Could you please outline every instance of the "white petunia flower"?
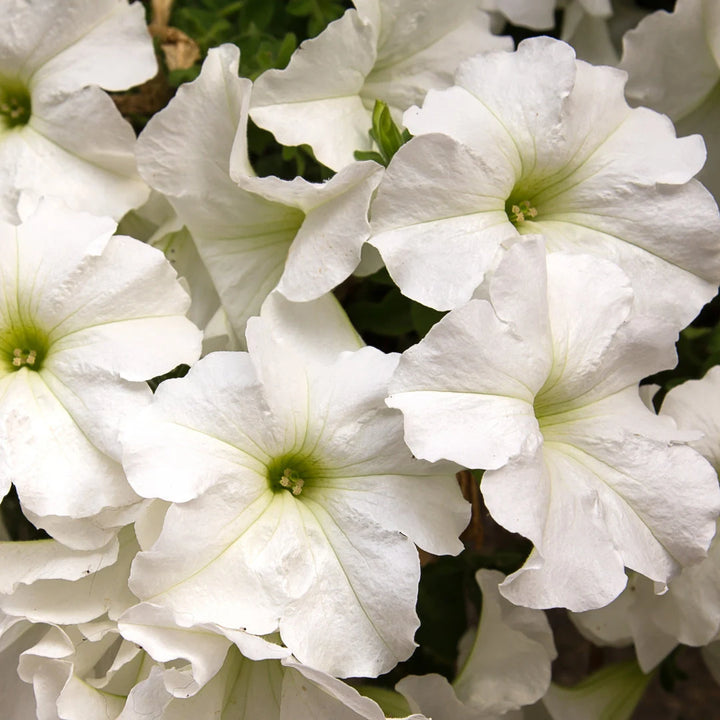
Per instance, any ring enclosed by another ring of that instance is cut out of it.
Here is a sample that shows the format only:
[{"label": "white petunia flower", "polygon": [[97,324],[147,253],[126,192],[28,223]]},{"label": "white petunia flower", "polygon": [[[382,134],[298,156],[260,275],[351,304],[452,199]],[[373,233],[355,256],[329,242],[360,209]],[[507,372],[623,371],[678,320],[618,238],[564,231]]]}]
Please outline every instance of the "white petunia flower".
[{"label": "white petunia flower", "polygon": [[127,696],[134,683],[142,680],[148,675],[153,664],[148,655],[138,646],[119,637],[114,623],[101,620],[79,626],[51,626],[39,641],[20,655],[17,674],[27,683],[33,686],[36,705],[36,718],[99,718],[115,720],[124,708]]},{"label": "white petunia flower", "polygon": [[621,66],[629,75],[626,93],[631,103],[645,105],[668,115],[675,123],[680,133],[702,133],[708,148],[709,161],[699,177],[719,199],[720,197],[720,171],[717,164],[720,159],[720,36],[720,4],[715,0],[678,0],[673,13],[657,11],[641,21],[635,29],[628,32],[623,39],[623,55]]},{"label": "white petunia flower", "polygon": [[375,100],[380,99],[387,103],[399,122],[403,110],[420,102],[430,88],[449,87],[458,62],[479,52],[513,49],[510,37],[497,37],[490,33],[488,16],[479,9],[480,0],[445,0],[441,3],[430,0],[355,0],[357,10],[351,9],[331,24],[317,37],[302,43],[284,70],[269,69],[258,78],[251,102],[250,115],[256,124],[271,131],[280,142],[286,145],[309,144],[320,162],[336,171],[352,163],[354,151],[372,149],[368,133]]},{"label": "white petunia flower", "polygon": [[402,416],[384,406],[387,384],[399,358],[361,344],[332,296],[304,305],[290,304],[280,296],[271,296],[261,316],[248,322],[248,353],[213,353],[196,364],[184,379],[163,382],[151,407],[135,419],[125,435],[123,463],[134,488],[140,495],[171,500],[157,541],[134,562],[130,585],[140,599],[169,607],[188,625],[209,622],[262,635],[278,631],[298,660],[335,675],[378,675],[412,653],[419,563],[414,543],[435,554],[456,553],[463,547],[457,537],[469,520],[469,507],[461,495],[450,464],[436,466],[413,459],[402,440]]},{"label": "white petunia flower", "polygon": [[189,298],[176,281],[175,274],[160,252],[134,239],[112,235],[116,224],[109,219],[74,213],[47,201],[20,226],[0,224],[0,344],[0,494],[5,495],[14,482],[26,516],[61,541],[75,547],[97,547],[108,542],[115,529],[132,519],[131,507],[139,500],[128,484],[119,463],[118,426],[152,399],[146,381],[184,363],[192,363],[199,354],[199,331],[184,317]]},{"label": "white petunia flower", "polygon": [[467,302],[497,261],[506,238],[541,232],[549,252],[561,250],[593,254],[617,262],[630,277],[640,310],[672,319],[679,331],[716,292],[720,274],[720,217],[713,198],[693,177],[704,163],[705,151],[701,137],[677,138],[669,119],[644,108],[630,109],[623,98],[624,74],[612,68],[591,66],[575,59],[572,47],[547,37],[525,40],[515,53],[486,53],[461,64],[454,88],[429,92],[422,109],[412,108],[403,117],[414,137],[393,158],[379,187],[370,213],[374,235],[370,240],[380,251],[392,277],[407,296],[443,311]]},{"label": "white petunia flower", "polygon": [[530,607],[564,606],[578,611],[604,606],[621,592],[626,582],[625,565],[663,584],[685,565],[699,562],[706,554],[720,509],[720,492],[714,470],[696,451],[682,443],[686,436],[667,419],[657,417],[643,405],[636,388],[641,378],[675,362],[671,337],[658,319],[634,314],[632,291],[623,273],[610,262],[579,254],[548,254],[546,275],[542,244],[530,239],[511,248],[490,282],[489,301],[475,300],[443,317],[420,344],[405,352],[393,380],[388,404],[404,411],[407,443],[417,456],[432,460],[447,458],[473,468],[486,468],[481,487],[489,511],[500,524],[531,539],[536,546],[523,567],[504,581],[500,592],[513,602]]},{"label": "white petunia flower", "polygon": [[152,77],[158,71],[152,45],[146,26],[142,3],[128,4],[127,0],[7,0],[2,4],[3,19],[0,25],[0,219],[18,222],[16,207],[21,191],[57,196],[73,208],[118,218],[130,209],[143,203],[149,191],[137,174],[133,152],[135,136],[131,126],[123,120],[110,97],[100,89],[125,90]]},{"label": "white petunia flower", "polygon": [[452,685],[441,675],[409,676],[400,681],[396,687],[410,702],[411,708],[422,712],[436,720],[497,720],[509,713],[539,700],[550,687],[550,663],[557,655],[550,626],[544,612],[513,606],[498,593],[498,585],[505,577],[497,571],[481,570],[475,575],[482,592],[482,612],[479,626],[473,637],[466,637],[472,645]]},{"label": "white petunia flower", "polygon": [[287,182],[274,177],[256,178],[247,156],[246,129],[251,82],[237,76],[239,52],[235,46],[225,45],[210,52],[197,81],[181,87],[170,105],[152,119],[138,141],[138,165],[143,176],[152,187],[165,194],[190,232],[219,296],[235,335],[243,339],[247,318],[257,314],[264,299],[276,287],[291,300],[306,301],[322,296],[346,279],[360,263],[362,246],[369,236],[368,206],[383,169],[374,162],[354,163],[324,184],[312,184],[299,177]]}]

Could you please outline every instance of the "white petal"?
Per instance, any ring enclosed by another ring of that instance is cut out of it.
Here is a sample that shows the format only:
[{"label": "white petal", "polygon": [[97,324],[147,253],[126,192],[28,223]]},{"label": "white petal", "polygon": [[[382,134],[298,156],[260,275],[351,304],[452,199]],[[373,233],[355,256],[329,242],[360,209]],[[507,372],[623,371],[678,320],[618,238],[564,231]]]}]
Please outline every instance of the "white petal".
[{"label": "white petal", "polygon": [[373,163],[351,163],[321,187],[323,192],[319,203],[309,211],[290,248],[283,273],[278,285],[278,290],[291,300],[300,301],[312,300],[333,289],[348,277],[360,263],[362,246],[370,235],[370,224],[368,218],[370,200],[383,174],[383,168]]},{"label": "white petal", "polygon": [[12,0],[6,9],[7,14],[0,35],[0,66],[5,72],[20,71],[33,77],[33,82],[45,82],[59,89],[76,89],[88,85],[98,85],[109,90],[124,90],[151,78],[158,69],[145,23],[145,14],[141,3],[128,4],[126,0],[97,0],[93,2],[54,0],[44,3],[41,15],[33,4],[17,0]]},{"label": "white petal", "polygon": [[385,720],[385,715],[371,699],[362,696],[353,688],[326,674],[288,659],[283,661],[283,665],[291,669],[285,672],[283,681],[280,720],[294,720],[299,717],[309,720],[331,717],[335,720]]},{"label": "white petal", "polygon": [[29,542],[8,542],[0,544],[0,555],[2,559],[2,575],[0,579],[0,594],[11,594],[19,583],[29,585],[40,579],[63,579],[73,581],[113,564],[117,558],[118,544],[116,540],[96,551],[74,551],[53,540],[42,540]]},{"label": "white petal", "polygon": [[142,205],[150,191],[137,174],[134,156],[135,135],[130,125],[120,115],[111,99],[97,87],[90,86],[73,92],[45,97],[39,94],[34,98],[33,113],[29,124],[0,143],[0,154],[4,168],[0,180],[0,188],[4,194],[25,190],[41,195],[52,195],[60,198],[73,208],[119,218],[132,208]]},{"label": "white petal", "polygon": [[0,475],[15,481],[21,503],[36,515],[62,515],[72,517],[86,517],[97,513],[104,508],[128,505],[137,499],[126,481],[120,465],[92,444],[67,410],[38,373],[22,370],[3,379],[0,385],[3,421],[0,425],[0,438],[5,451],[0,458]]},{"label": "white petal", "polygon": [[663,400],[661,414],[671,417],[682,430],[698,430],[704,434],[701,438],[691,441],[690,445],[710,461],[715,468],[720,467],[720,414],[718,410],[720,398],[720,365],[711,368],[701,380],[690,380],[671,389]]},{"label": "white petal", "polygon": [[628,98],[635,104],[648,106],[666,114],[677,120],[698,105],[710,92],[720,78],[720,69],[709,44],[707,35],[708,21],[704,14],[704,5],[712,5],[701,0],[679,0],[673,13],[659,11],[650,14],[624,36],[621,67],[629,74],[627,89]]},{"label": "white petal", "polygon": [[[453,311],[433,327],[422,342],[404,353],[390,388],[389,406],[401,408],[405,416],[406,441],[417,456],[432,460],[444,457],[473,468],[498,468],[523,450],[531,453],[541,440],[533,408],[534,397],[545,382],[551,365],[542,246],[531,241],[513,247],[493,278],[491,294],[493,306],[485,301],[475,300]],[[521,283],[526,291],[519,296],[513,291]]]},{"label": "white petal", "polygon": [[504,239],[518,235],[505,214],[505,199],[511,192],[514,180],[505,163],[494,157],[496,153],[492,148],[481,154],[444,136],[434,134],[413,139],[395,154],[380,185],[372,207],[372,236],[369,242],[379,250],[391,275],[406,296],[440,310],[452,309],[469,300],[487,272],[493,268],[495,258]]},{"label": "white petal", "polygon": [[381,4],[382,15],[376,63],[366,79],[362,92],[363,98],[371,103],[376,99],[384,100],[397,113],[421,102],[430,88],[442,88],[452,86],[453,74],[460,61],[481,52],[514,49],[510,37],[499,37],[491,34],[489,16],[476,8],[477,3],[469,3],[464,0],[449,0],[439,5],[431,0],[395,0]]},{"label": "white petal", "polygon": [[[130,482],[140,495],[181,502],[196,497],[213,484],[242,476],[251,486],[247,492],[256,493],[265,482],[264,475],[269,457],[265,448],[275,444],[272,427],[264,428],[267,410],[247,355],[239,353],[213,353],[197,363],[184,379],[164,381],[159,387],[153,405],[125,427],[122,442],[124,448],[123,461]],[[243,407],[242,413],[232,412],[233,407]]]},{"label": "white petal", "polygon": [[262,308],[260,321],[252,321],[251,327],[261,323],[267,332],[282,338],[292,348],[293,352],[302,354],[307,361],[333,363],[340,352],[359,350],[364,344],[342,307],[332,294],[324,295],[316,300],[301,303],[291,302],[275,291],[265,301]]},{"label": "white petal", "polygon": [[[287,145],[309,144],[318,160],[335,171],[353,162],[353,151],[370,149],[369,131],[371,124],[371,114],[360,96],[361,89],[376,60],[376,33],[372,26],[361,18],[355,10],[349,10],[339,19],[333,22],[317,37],[303,42],[285,70],[268,70],[259,77],[255,85],[250,114],[256,124],[272,132],[280,143]],[[327,58],[342,58],[347,65],[339,67]]]},{"label": "white petal", "polygon": [[359,675],[373,677],[389,670],[399,661],[408,658],[415,646],[412,639],[418,624],[414,609],[419,578],[419,564],[413,544],[398,533],[385,532],[378,527],[368,528],[366,521],[355,521],[348,517],[336,518],[318,504],[308,501],[301,506],[302,523],[313,550],[312,561],[316,580],[299,599],[291,603],[280,622],[281,636],[296,657],[303,662],[337,676]]},{"label": "white petal", "polygon": [[132,530],[128,527],[120,537],[120,552],[116,562],[103,566],[102,562],[91,566],[77,579],[72,579],[41,577],[28,585],[18,585],[10,595],[0,595],[0,609],[8,614],[25,617],[34,622],[69,624],[87,622],[106,614],[113,619],[136,601],[126,587],[130,563],[138,549]]},{"label": "white petal", "polygon": [[475,577],[482,590],[483,600],[482,613],[476,639],[468,659],[453,683],[457,696],[465,703],[486,712],[504,713],[533,703],[544,695],[550,684],[550,663],[557,655],[550,626],[544,613],[513,606],[498,593],[498,585],[503,579],[502,574],[496,571],[480,570]]}]

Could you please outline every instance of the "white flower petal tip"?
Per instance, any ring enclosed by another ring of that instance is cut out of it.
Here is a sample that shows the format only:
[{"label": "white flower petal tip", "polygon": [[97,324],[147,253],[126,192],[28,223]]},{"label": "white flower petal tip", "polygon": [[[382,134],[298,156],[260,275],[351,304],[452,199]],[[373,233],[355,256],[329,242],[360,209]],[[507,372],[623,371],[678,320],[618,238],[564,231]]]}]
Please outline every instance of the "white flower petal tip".
[{"label": "white flower petal tip", "polygon": [[132,208],[141,205],[150,191],[137,174],[134,157],[135,133],[121,116],[111,99],[100,88],[122,91],[155,75],[157,66],[141,3],[128,4],[125,0],[72,0],[68,2],[53,0],[43,5],[42,19],[30,3],[12,2],[6,7],[0,37],[3,53],[0,68],[0,217],[9,222],[18,222],[17,202],[22,192],[59,197],[71,207],[118,219]]},{"label": "white flower petal tip", "polygon": [[720,493],[714,469],[686,443],[687,434],[645,408],[636,386],[643,377],[675,363],[674,332],[634,310],[634,294],[624,273],[613,263],[588,256],[556,252],[548,255],[545,273],[542,242],[531,240],[512,245],[490,280],[487,300],[475,300],[447,314],[419,344],[404,353],[391,383],[388,403],[404,412],[405,439],[416,456],[428,459],[446,458],[469,467],[487,468],[480,487],[489,511],[500,524],[531,539],[536,547],[524,566],[502,583],[501,594],[516,604],[538,608],[561,606],[580,611],[605,606],[625,588],[627,566],[658,582],[666,582],[684,566],[697,563],[706,555],[720,510]]},{"label": "white flower petal tip", "polygon": [[459,65],[454,87],[429,92],[421,108],[410,108],[403,120],[414,137],[395,154],[381,182],[371,211],[372,243],[379,250],[390,273],[406,296],[437,309],[448,310],[465,303],[496,265],[505,239],[519,235],[542,233],[549,253],[561,250],[593,254],[620,264],[630,279],[641,311],[670,319],[679,332],[715,294],[720,277],[720,215],[711,194],[694,179],[705,161],[705,145],[699,136],[678,138],[668,118],[645,108],[630,109],[623,96],[624,73],[613,68],[592,66],[577,60],[571,46],[550,38],[533,38],[522,42],[515,53],[489,52],[472,58]]},{"label": "white flower petal tip", "polygon": [[[384,405],[388,382],[398,358],[361,346],[333,297],[297,305],[276,294],[267,301],[262,315],[248,323],[248,353],[213,353],[197,363],[183,379],[166,381],[157,391],[153,405],[139,415],[124,437],[124,465],[133,488],[143,496],[172,500],[155,543],[135,560],[130,585],[142,600],[167,607],[197,624],[207,622],[260,634],[279,631],[283,641],[300,661],[336,675],[377,675],[411,654],[417,621],[414,609],[420,568],[415,543],[433,553],[458,553],[462,546],[457,538],[469,521],[469,504],[463,500],[450,463],[434,465],[413,459],[403,442],[401,416]],[[311,327],[313,317],[324,321],[324,327]]]},{"label": "white flower petal tip", "polygon": [[5,303],[0,324],[0,435],[4,450],[0,463],[3,495],[13,481],[24,509],[32,519],[67,544],[84,548],[109,541],[108,531],[130,521],[125,516],[139,499],[128,485],[120,465],[119,425],[151,401],[151,394],[145,381],[199,357],[200,332],[184,317],[189,299],[160,252],[129,237],[112,236],[113,221],[67,210],[54,202],[46,201],[20,226],[0,224],[0,273]]}]

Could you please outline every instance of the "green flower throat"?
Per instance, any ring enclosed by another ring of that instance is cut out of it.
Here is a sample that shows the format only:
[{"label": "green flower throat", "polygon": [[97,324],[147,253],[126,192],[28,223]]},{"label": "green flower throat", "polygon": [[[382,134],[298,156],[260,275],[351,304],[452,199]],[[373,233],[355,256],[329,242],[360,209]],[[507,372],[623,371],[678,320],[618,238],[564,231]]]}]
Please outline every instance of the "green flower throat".
[{"label": "green flower throat", "polygon": [[29,90],[20,82],[0,76],[0,132],[7,131],[27,124],[30,120],[32,109],[31,96]]},{"label": "green flower throat", "polygon": [[20,330],[13,329],[0,333],[0,361],[6,372],[18,371],[23,368],[36,371],[41,369],[48,353],[49,345],[47,338],[42,332],[34,328],[24,328]]}]

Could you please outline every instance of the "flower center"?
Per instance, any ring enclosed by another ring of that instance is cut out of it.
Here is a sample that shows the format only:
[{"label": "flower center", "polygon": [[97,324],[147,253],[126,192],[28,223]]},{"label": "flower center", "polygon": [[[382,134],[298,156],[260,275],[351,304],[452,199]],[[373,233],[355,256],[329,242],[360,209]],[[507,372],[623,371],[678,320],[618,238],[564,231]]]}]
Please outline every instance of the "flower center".
[{"label": "flower center", "polygon": [[288,491],[295,497],[300,496],[307,487],[312,484],[312,478],[318,475],[318,465],[310,458],[300,455],[294,454],[292,455],[285,455],[274,460],[267,466],[267,478],[270,489],[274,492]]},{"label": "flower center", "polygon": [[35,371],[40,370],[47,355],[49,347],[48,339],[42,332],[35,328],[24,328],[18,331],[13,329],[0,334],[0,365],[4,365],[6,371],[18,371],[23,368]]},{"label": "flower center", "polygon": [[37,361],[37,352],[34,348],[30,350],[21,348],[15,348],[13,351],[12,365],[16,367],[22,367],[23,365],[34,366]]},{"label": "flower center", "polygon": [[506,212],[510,221],[516,226],[537,217],[538,213],[537,209],[531,205],[530,201],[526,199],[516,202],[511,197],[506,204]]},{"label": "flower center", "polygon": [[283,474],[279,479],[279,483],[282,487],[291,491],[293,495],[297,496],[301,494],[304,483],[304,479],[300,477],[298,473],[291,468],[285,468]]},{"label": "flower center", "polygon": [[29,90],[21,83],[15,80],[0,77],[0,131],[12,129],[19,126],[24,126],[29,122],[32,110]]}]

